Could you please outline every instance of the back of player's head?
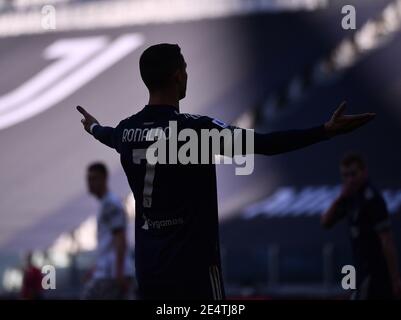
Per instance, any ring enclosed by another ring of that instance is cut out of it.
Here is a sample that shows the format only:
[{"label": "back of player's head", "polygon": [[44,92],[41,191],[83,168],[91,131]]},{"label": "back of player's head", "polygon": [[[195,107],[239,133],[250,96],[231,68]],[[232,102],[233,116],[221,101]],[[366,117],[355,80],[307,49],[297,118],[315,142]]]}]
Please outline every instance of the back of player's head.
[{"label": "back of player's head", "polygon": [[184,66],[185,61],[181,53],[180,47],[176,44],[171,44],[163,43],[148,47],[141,55],[139,64],[141,77],[149,91],[153,91],[162,89],[168,85],[172,78],[175,72]]},{"label": "back of player's head", "polygon": [[354,152],[351,152],[344,155],[341,161],[341,166],[346,167],[348,167],[355,164],[356,165],[361,169],[364,170],[366,167],[366,163],[362,155],[358,153]]},{"label": "back of player's head", "polygon": [[101,162],[94,162],[89,165],[87,170],[88,172],[92,172],[101,174],[104,178],[107,178],[108,174],[108,172],[107,168],[105,164]]}]

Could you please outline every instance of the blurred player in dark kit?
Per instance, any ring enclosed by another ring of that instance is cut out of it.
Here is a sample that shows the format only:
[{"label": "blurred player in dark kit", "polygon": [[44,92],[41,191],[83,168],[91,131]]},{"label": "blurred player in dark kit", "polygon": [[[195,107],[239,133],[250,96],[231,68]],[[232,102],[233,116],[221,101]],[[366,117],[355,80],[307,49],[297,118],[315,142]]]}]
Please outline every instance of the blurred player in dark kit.
[{"label": "blurred player in dark kit", "polygon": [[385,201],[379,191],[374,187],[369,179],[366,164],[363,158],[355,153],[350,153],[343,158],[340,165],[340,170],[343,182],[342,192],[322,217],[321,222],[323,227],[330,228],[343,218],[348,221],[356,271],[356,279],[357,287],[351,298],[356,300],[375,299],[386,299],[401,298],[401,280],[399,272],[396,249],[391,229],[391,224]]}]

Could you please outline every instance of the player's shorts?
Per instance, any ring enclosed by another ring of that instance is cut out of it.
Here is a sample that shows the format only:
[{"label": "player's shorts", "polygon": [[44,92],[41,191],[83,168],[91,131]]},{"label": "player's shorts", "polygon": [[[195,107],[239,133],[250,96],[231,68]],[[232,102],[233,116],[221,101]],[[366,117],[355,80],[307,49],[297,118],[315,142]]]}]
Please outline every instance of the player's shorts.
[{"label": "player's shorts", "polygon": [[175,275],[171,277],[164,277],[164,279],[153,279],[146,281],[138,281],[139,297],[142,300],[225,300],[225,294],[223,282],[221,278],[221,273],[217,267],[214,266],[209,268],[209,272],[204,274],[199,274],[191,278],[185,278],[181,275]]}]

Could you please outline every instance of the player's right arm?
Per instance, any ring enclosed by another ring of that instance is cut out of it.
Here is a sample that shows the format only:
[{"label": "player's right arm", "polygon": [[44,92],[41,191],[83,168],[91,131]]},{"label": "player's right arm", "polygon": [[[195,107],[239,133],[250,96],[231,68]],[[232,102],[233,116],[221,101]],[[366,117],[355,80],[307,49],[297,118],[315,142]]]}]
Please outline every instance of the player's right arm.
[{"label": "player's right arm", "polygon": [[332,227],[343,218],[346,216],[345,201],[350,197],[357,192],[359,186],[351,184],[344,184],[342,187],[341,193],[328,209],[321,217],[321,223],[322,227],[328,229]]},{"label": "player's right arm", "polygon": [[343,199],[341,196],[336,199],[322,216],[321,219],[321,223],[322,227],[326,229],[330,229],[332,227],[344,217],[346,213],[343,206]]},{"label": "player's right arm", "polygon": [[346,201],[357,193],[360,188],[360,184],[350,183],[344,183],[340,194],[325,213],[321,216],[321,223],[322,227],[328,229],[335,225],[338,221],[345,217],[346,213],[345,205]]},{"label": "player's right arm", "polygon": [[81,106],[77,106],[77,110],[85,117],[81,121],[86,131],[94,136],[98,140],[102,143],[110,147],[111,148],[116,149],[116,145],[114,135],[115,137],[115,128],[105,126],[101,126],[97,120],[83,108]]}]

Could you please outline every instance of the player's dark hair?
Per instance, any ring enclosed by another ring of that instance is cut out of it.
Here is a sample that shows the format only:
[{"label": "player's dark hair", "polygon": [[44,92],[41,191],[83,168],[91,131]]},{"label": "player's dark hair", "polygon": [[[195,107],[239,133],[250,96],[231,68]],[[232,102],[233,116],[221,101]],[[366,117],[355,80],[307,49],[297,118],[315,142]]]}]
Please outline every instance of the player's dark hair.
[{"label": "player's dark hair", "polygon": [[178,69],[183,67],[185,62],[183,56],[182,56],[180,47],[176,44],[171,44],[164,43],[160,44],[154,45],[146,49],[141,55],[139,63],[141,77],[149,91],[161,89],[167,85],[172,76]]},{"label": "player's dark hair", "polygon": [[351,153],[348,153],[342,158],[341,163],[342,166],[347,167],[353,164],[357,164],[360,169],[365,169],[366,167],[366,163],[362,155],[358,153],[353,152],[349,152]]},{"label": "player's dark hair", "polygon": [[108,171],[107,168],[105,164],[101,162],[94,162],[88,166],[88,172],[91,171],[97,172],[101,174],[102,174],[106,179],[108,175]]}]

